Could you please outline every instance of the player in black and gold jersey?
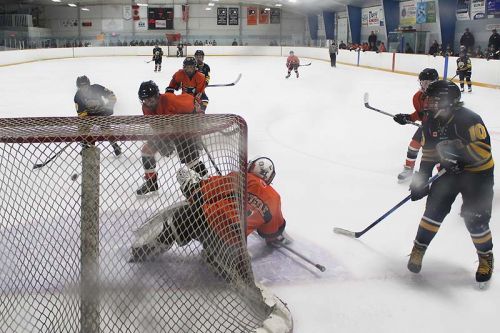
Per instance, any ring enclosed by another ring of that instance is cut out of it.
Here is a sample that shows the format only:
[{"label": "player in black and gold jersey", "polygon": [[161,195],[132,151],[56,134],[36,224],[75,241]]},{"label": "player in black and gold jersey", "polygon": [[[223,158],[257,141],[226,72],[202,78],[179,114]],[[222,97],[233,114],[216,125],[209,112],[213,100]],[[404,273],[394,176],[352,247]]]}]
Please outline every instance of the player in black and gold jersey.
[{"label": "player in black and gold jersey", "polygon": [[[208,86],[210,79],[210,67],[205,63],[204,62],[204,51],[202,50],[197,50],[194,55],[197,62],[197,70],[206,76],[205,77],[206,86]],[[204,114],[208,105],[209,99],[205,92],[201,95],[200,108],[201,110]]]},{"label": "player in black and gold jersey", "polygon": [[464,77],[466,81],[468,88],[468,92],[472,92],[472,85],[471,81],[472,69],[472,65],[471,60],[467,54],[466,49],[461,50],[458,58],[457,59],[457,69],[456,73],[459,77],[460,85],[460,91],[464,93]]},{"label": "player in black and gold jersey", "polygon": [[[426,204],[426,208],[418,229],[413,248],[408,264],[408,269],[416,274],[420,271],[425,251],[443,222],[458,194],[462,195],[463,202],[461,212],[479,257],[479,265],[475,278],[480,283],[488,281],[491,277],[493,268],[492,236],[489,226],[491,214],[493,194],[493,178],[494,162],[492,157],[489,134],[480,116],[472,111],[464,107],[460,100],[461,94],[457,85],[450,81],[440,80],[430,84],[426,92],[427,99],[426,108],[428,115],[423,123],[423,154],[419,172],[414,175],[410,187],[412,200],[418,200],[429,194]],[[446,173],[433,182],[432,186],[424,185],[431,175],[433,167],[439,163],[440,167],[446,169]]]},{"label": "player in black and gold jersey", "polygon": [[160,72],[162,63],[163,51],[159,46],[160,45],[156,44],[153,50],[153,55],[152,59],[155,63],[155,72]]}]

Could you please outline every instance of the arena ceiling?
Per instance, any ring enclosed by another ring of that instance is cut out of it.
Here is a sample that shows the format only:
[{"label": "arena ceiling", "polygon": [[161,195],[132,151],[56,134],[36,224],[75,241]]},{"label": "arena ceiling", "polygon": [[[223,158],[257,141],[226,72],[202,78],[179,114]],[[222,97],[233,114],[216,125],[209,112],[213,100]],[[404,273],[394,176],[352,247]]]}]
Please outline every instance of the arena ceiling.
[{"label": "arena ceiling", "polygon": [[[380,5],[383,0],[257,0],[253,1],[231,0],[187,0],[186,2],[191,4],[203,4],[213,2],[220,4],[254,4],[273,7],[277,4],[281,4],[283,8],[296,12],[316,11],[326,9],[336,11],[345,11],[345,5],[351,5],[361,7],[367,7]],[[152,5],[164,5],[181,4],[185,2],[177,0],[87,0],[59,0],[59,3],[52,0],[0,0],[0,5],[21,5],[66,6],[70,3],[78,4],[82,7],[96,5],[126,5],[134,3],[146,3]],[[397,2],[402,0],[393,0]]]}]

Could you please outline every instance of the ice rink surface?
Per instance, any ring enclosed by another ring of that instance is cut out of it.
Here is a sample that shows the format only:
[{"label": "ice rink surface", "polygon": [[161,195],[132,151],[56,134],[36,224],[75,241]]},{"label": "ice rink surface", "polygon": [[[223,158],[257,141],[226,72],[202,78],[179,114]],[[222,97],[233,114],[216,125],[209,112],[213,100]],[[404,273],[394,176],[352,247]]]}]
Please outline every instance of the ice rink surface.
[{"label": "ice rink surface", "polygon": [[[211,83],[230,83],[242,72],[242,79],[235,87],[207,88],[210,101],[207,113],[234,113],[246,118],[249,131],[249,156],[267,155],[273,159],[277,170],[274,186],[282,194],[282,205],[288,232],[294,239],[293,247],[328,268],[322,273],[284,250],[273,251],[253,236],[249,241],[256,278],[286,302],[292,311],[296,333],[365,332],[454,332],[497,331],[499,326],[500,291],[498,273],[494,274],[488,290],[478,290],[474,278],[478,256],[459,213],[461,201],[459,196],[427,252],[420,275],[411,274],[405,266],[426,200],[409,202],[357,240],[333,233],[334,226],[356,231],[362,230],[408,194],[408,184],[397,184],[396,177],[403,165],[408,144],[416,128],[410,125],[400,126],[388,117],[363,107],[363,93],[369,92],[371,105],[391,113],[409,113],[413,111],[411,100],[418,87],[417,77],[341,65],[335,68],[323,61],[302,59],[304,63],[311,61],[313,65],[300,68],[300,78],[286,78],[285,57],[205,57],[211,68]],[[118,98],[114,115],[141,115],[137,92],[141,82],[152,79],[164,90],[175,71],[181,68],[182,58],[165,58],[161,73],[153,73],[153,63],[147,64],[148,57],[108,57],[41,61],[0,68],[0,117],[74,116],[75,112],[73,101],[76,77],[85,73],[93,83],[99,83],[114,91]],[[500,156],[497,144],[500,140],[500,90],[473,87],[473,92],[463,94],[464,105],[481,115],[491,135],[494,158]],[[494,244],[500,236],[499,196],[494,199],[491,226]],[[500,256],[494,247],[498,262]]]}]

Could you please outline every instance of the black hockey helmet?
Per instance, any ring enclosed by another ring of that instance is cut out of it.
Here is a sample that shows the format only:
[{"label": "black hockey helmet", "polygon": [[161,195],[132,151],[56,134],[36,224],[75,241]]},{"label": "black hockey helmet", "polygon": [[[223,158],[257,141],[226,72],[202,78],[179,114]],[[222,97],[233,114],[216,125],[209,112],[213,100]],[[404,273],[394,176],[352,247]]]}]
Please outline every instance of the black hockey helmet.
[{"label": "black hockey helmet", "polygon": [[435,69],[431,68],[426,68],[420,72],[418,79],[421,81],[427,80],[430,81],[434,81],[438,80],[439,76],[437,71]]},{"label": "black hockey helmet", "polygon": [[425,95],[430,98],[436,102],[435,108],[452,108],[460,105],[461,93],[459,88],[456,84],[451,81],[445,80],[439,80],[431,83],[426,90]]},{"label": "black hockey helmet", "polygon": [[79,88],[85,85],[90,85],[90,81],[88,77],[85,75],[77,77],[76,84],[77,88]]},{"label": "black hockey helmet", "polygon": [[138,96],[141,101],[143,101],[147,98],[159,95],[159,89],[155,82],[151,80],[149,81],[145,81],[141,83],[138,93]]},{"label": "black hockey helmet", "polygon": [[194,54],[194,56],[200,56],[198,55],[204,56],[205,54],[203,50],[196,50]]},{"label": "black hockey helmet", "polygon": [[197,63],[195,58],[193,57],[186,57],[183,62],[183,67],[185,68],[187,66],[192,66],[196,67]]},{"label": "black hockey helmet", "polygon": [[274,163],[270,158],[266,157],[259,157],[252,160],[248,162],[248,173],[252,173],[260,178],[264,181],[269,185],[273,180],[276,174],[275,169]]}]

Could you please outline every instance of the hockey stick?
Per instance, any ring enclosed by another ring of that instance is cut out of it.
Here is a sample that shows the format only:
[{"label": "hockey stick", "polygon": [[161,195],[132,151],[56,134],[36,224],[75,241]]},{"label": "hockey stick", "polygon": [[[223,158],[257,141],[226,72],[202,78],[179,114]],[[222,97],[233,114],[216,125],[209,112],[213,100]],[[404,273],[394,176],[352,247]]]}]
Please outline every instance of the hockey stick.
[{"label": "hockey stick", "polygon": [[71,142],[62,148],[55,154],[47,160],[45,162],[41,163],[34,164],[33,168],[34,170],[37,169],[41,168],[49,163],[60,155],[65,151],[65,149],[69,147],[72,143]]},{"label": "hockey stick", "polygon": [[[388,116],[392,118],[394,118],[394,115],[389,113],[373,107],[369,105],[369,95],[366,91],[364,94],[364,104],[366,108],[370,109]],[[410,124],[418,127],[422,127],[420,125],[414,122],[407,122],[407,124]]]},{"label": "hockey stick", "polygon": [[154,60],[149,60],[151,61],[146,61],[144,62],[149,63],[153,61]]},{"label": "hockey stick", "polygon": [[[352,238],[358,238],[361,236],[380,222],[400,207],[405,203],[411,199],[411,194],[410,194],[388,211],[367,227],[361,231],[357,232],[350,231],[342,228],[335,227],[333,230],[335,233],[345,235]],[[445,169],[441,169],[440,171],[426,182],[424,186],[426,186],[430,184],[445,173],[446,171]]]},{"label": "hockey stick", "polygon": [[227,84],[210,84],[206,87],[220,87],[233,86],[237,84],[241,78],[242,76],[242,74],[240,73],[234,82]]},{"label": "hockey stick", "polygon": [[200,138],[200,142],[202,146],[210,161],[214,167],[216,171],[219,176],[222,176],[222,174],[220,170],[216,164],[215,161],[208,150],[208,149],[201,139]]},{"label": "hockey stick", "polygon": [[312,64],[310,63],[306,64],[301,65],[303,64],[299,65],[300,66],[309,66]]},{"label": "hockey stick", "polygon": [[303,260],[308,263],[312,265],[322,272],[326,271],[326,268],[322,265],[314,262],[305,256],[295,250],[284,244],[279,244],[273,243],[273,246],[279,248],[284,248]]}]

